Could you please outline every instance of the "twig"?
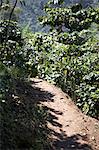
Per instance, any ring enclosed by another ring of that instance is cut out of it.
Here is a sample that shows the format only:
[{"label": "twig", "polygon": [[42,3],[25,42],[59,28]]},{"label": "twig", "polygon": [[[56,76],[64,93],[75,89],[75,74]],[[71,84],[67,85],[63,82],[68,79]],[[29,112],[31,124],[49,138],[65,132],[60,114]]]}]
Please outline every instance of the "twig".
[{"label": "twig", "polygon": [[2,6],[3,2],[3,0],[1,0],[0,3],[0,8]]},{"label": "twig", "polygon": [[6,43],[8,39],[8,34],[10,22],[15,8],[17,4],[18,0],[16,0],[12,9],[9,17],[8,24],[6,27],[7,31],[6,29],[6,38],[4,46],[5,45],[4,47],[6,47]]}]

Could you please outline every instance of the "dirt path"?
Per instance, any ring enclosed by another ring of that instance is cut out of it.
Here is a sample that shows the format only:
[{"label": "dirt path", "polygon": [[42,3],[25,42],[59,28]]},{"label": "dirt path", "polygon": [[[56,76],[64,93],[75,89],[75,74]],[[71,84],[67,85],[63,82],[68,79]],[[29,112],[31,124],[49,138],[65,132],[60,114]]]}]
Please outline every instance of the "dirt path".
[{"label": "dirt path", "polygon": [[[53,96],[52,100],[51,98],[50,100],[50,95],[46,95],[49,96],[49,99],[46,101],[41,100],[40,103],[42,105],[50,112],[51,116],[48,122],[48,126],[50,129],[52,133],[52,142],[53,150],[99,150],[99,121],[96,120],[81,113],[81,112],[75,105],[69,97],[58,88],[40,79],[31,79],[31,86],[40,89],[40,91],[44,91],[52,94]],[[43,96],[39,94],[35,95],[40,99],[44,98],[43,97]]]}]

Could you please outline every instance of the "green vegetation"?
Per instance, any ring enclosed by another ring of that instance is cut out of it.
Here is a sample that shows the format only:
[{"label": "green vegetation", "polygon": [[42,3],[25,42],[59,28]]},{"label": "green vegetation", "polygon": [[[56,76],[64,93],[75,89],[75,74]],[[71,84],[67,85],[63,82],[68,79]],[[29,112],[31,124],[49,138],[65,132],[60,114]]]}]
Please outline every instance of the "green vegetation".
[{"label": "green vegetation", "polygon": [[30,58],[28,64],[34,64],[38,72],[38,76],[47,80],[61,87],[63,91],[67,92],[72,98],[75,102],[82,110],[82,111],[91,116],[98,117],[99,113],[99,57],[99,46],[98,42],[99,32],[99,25],[98,27],[99,19],[99,10],[91,8],[87,9],[82,8],[81,4],[78,4],[71,7],[65,8],[52,8],[50,2],[49,5],[46,5],[45,8],[47,15],[39,18],[40,22],[44,25],[50,25],[50,32],[46,34],[39,33],[33,34],[28,34],[29,39],[29,43],[32,44],[34,56]]},{"label": "green vegetation", "polygon": [[[1,112],[0,117],[1,122],[0,126],[1,130],[2,138],[0,142],[1,144],[1,149],[15,149],[24,148],[23,145],[25,145],[25,148],[31,148],[39,150],[49,149],[49,145],[48,142],[49,138],[48,136],[49,132],[46,125],[47,112],[40,106],[39,107],[36,103],[32,104],[27,102],[24,97],[22,100],[22,93],[17,86],[20,85],[24,93],[26,92],[25,87],[29,84],[27,79],[30,77],[40,76],[38,77],[45,79],[62,88],[62,90],[69,94],[81,110],[87,114],[94,117],[99,118],[99,39],[99,9],[95,8],[83,9],[81,4],[77,4],[67,8],[55,7],[54,9],[51,5],[52,2],[47,4],[45,7],[46,16],[40,17],[39,19],[40,23],[44,26],[49,25],[51,30],[47,33],[30,33],[25,29],[21,30],[17,22],[17,19],[15,11],[16,5],[18,1],[16,0],[15,3],[10,5],[9,1],[1,1],[0,8],[0,16],[2,19],[0,22],[0,108]],[[9,16],[5,15],[8,10],[11,10]],[[21,1],[21,5],[25,3]],[[20,135],[21,132],[23,136]]]},{"label": "green vegetation", "polygon": [[[38,31],[42,32],[40,31],[44,32],[48,31],[48,27],[43,27],[39,24],[38,19],[38,17],[45,14],[44,9],[43,11],[44,5],[50,0],[25,0],[26,6],[24,7],[22,7],[22,12],[20,16],[20,20],[21,24],[25,26],[29,26],[32,30],[34,32],[40,32]],[[78,3],[81,2],[83,7],[87,7],[91,6],[95,5],[93,6],[98,6],[98,0],[64,0],[65,5],[69,6],[70,5],[76,4],[78,1]],[[58,5],[56,4],[55,4],[54,7]],[[64,6],[63,4],[62,6]]]},{"label": "green vegetation", "polygon": [[[0,138],[0,147],[2,150],[11,149],[31,149],[29,148],[40,150],[44,150],[44,148],[49,146],[48,137],[49,133],[47,129],[46,124],[47,112],[40,106],[39,106],[31,100],[29,99],[27,102],[26,96],[28,92],[27,86],[31,88],[27,80],[28,77],[31,72],[32,68],[29,67],[31,66],[27,63],[29,60],[29,56],[30,52],[32,55],[32,52],[29,45],[22,36],[22,32],[19,26],[15,16],[13,21],[14,8],[15,10],[16,6],[16,5],[18,1],[16,0],[14,4],[10,6],[10,5],[9,1],[5,2],[6,1],[2,1],[0,8],[1,15],[3,19],[0,22]],[[9,8],[11,9],[10,14],[8,18],[6,18],[2,15],[2,11],[8,11]],[[24,96],[22,95],[24,92]]]}]

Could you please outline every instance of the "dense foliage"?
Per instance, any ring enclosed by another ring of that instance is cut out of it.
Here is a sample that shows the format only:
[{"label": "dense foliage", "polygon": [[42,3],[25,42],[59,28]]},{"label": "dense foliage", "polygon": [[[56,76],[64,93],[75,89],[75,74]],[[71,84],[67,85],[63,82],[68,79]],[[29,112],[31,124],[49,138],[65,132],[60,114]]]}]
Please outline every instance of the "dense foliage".
[{"label": "dense foliage", "polygon": [[[47,0],[25,0],[26,4],[26,6],[25,7],[21,7],[23,8],[22,11],[21,15],[20,16],[20,21],[22,25],[29,26],[32,30],[33,32],[37,32],[42,31],[42,32],[46,31],[44,32],[48,31],[48,28],[44,27],[42,27],[39,23],[37,18],[40,16],[45,14],[43,9],[45,4],[47,4],[45,3],[49,1]],[[81,2],[83,7],[88,7],[94,5],[94,6],[96,5],[97,7],[98,3],[98,0],[64,0],[65,5],[68,5],[66,6],[74,4]],[[52,0],[55,1],[57,1],[53,3],[56,3],[58,1],[56,0]],[[54,4],[54,6],[57,6],[57,4]]]},{"label": "dense foliage", "polygon": [[[11,5],[11,9],[10,7],[10,1],[2,1],[1,5],[0,6],[0,18],[2,15],[2,20],[0,20],[0,138],[0,147],[2,150],[9,149],[31,149],[29,148],[40,150],[45,150],[43,149],[50,144],[47,142],[49,133],[47,130],[46,126],[46,122],[47,114],[43,108],[33,103],[33,101],[29,99],[30,100],[25,99],[25,94],[29,91],[26,89],[28,85],[31,88],[29,84],[27,81],[28,76],[32,71],[34,66],[30,66],[27,62],[29,61],[29,54],[32,53],[30,46],[25,42],[25,40],[22,35],[22,32],[19,26],[17,21],[15,19],[15,15],[13,21],[13,16],[15,5],[18,1],[16,0],[15,4]],[[11,10],[8,18],[7,18],[3,16],[7,12],[9,8]],[[6,11],[3,15],[2,12],[4,10]],[[24,96],[21,95],[24,93]]]},{"label": "dense foliage", "polygon": [[77,4],[69,8],[57,8],[59,7],[52,8],[51,6],[47,5],[45,7],[45,11],[47,14],[47,16],[41,17],[39,19],[42,25],[43,23],[44,27],[46,25],[50,25],[51,29],[51,30],[55,29],[59,32],[62,32],[64,29],[65,27],[65,30],[68,29],[70,33],[71,32],[76,31],[80,31],[84,29],[88,29],[92,22],[99,23],[98,13],[97,10],[92,9],[92,8],[87,11],[86,9],[82,9],[82,5],[81,4]]},{"label": "dense foliage", "polygon": [[[85,113],[98,118],[99,112],[99,46],[98,42],[99,32],[99,28],[97,24],[99,20],[99,10],[91,8],[87,9],[82,9],[81,5],[78,4],[68,8],[53,8],[46,5],[45,9],[48,15],[40,18],[41,23],[44,25],[50,25],[52,30],[47,34],[37,33],[33,35],[32,34],[28,34],[29,39],[29,43],[32,44],[33,48],[34,57],[30,57],[29,64],[36,64],[38,72],[38,76],[47,80],[61,87],[64,91],[68,93],[76,103]],[[65,30],[66,31],[62,30],[64,25]],[[95,26],[96,30],[93,30]]]}]

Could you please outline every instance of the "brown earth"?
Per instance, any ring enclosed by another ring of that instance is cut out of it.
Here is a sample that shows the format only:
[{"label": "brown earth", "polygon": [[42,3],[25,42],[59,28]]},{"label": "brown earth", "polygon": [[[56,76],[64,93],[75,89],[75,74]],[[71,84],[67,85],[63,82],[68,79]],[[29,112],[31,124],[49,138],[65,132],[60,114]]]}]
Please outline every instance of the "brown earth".
[{"label": "brown earth", "polygon": [[[33,88],[37,88],[41,91],[36,91],[36,93],[34,93],[34,97],[40,102],[40,105],[44,106],[46,110],[50,112],[50,118],[48,122],[47,120],[48,126],[48,128],[51,130],[52,134],[51,133],[52,144],[53,150],[99,150],[99,121],[93,118],[89,117],[85,115],[81,112],[70,98],[70,97],[63,92],[62,91],[62,90],[47,82],[40,79],[31,79],[31,85]],[[42,94],[39,92],[44,92],[49,94]],[[45,99],[45,96],[47,100],[42,100]]]},{"label": "brown earth", "polygon": [[[39,121],[37,126],[41,125],[41,127],[44,127],[44,132],[47,131],[47,137],[45,137],[45,140],[48,136],[48,141],[51,142],[51,148],[42,148],[45,150],[99,150],[99,121],[86,115],[82,113],[70,98],[67,94],[66,94],[59,88],[41,79],[33,78],[29,80],[31,81],[30,82],[24,83],[19,81],[16,85],[16,92],[14,96],[13,94],[13,100],[11,100],[10,106],[13,110],[10,115],[12,115],[14,119],[16,122],[16,128],[15,126],[13,131],[12,128],[10,132],[15,131],[14,135],[18,135],[18,145],[19,149],[23,148],[25,150],[27,146],[28,150],[33,140],[34,136],[33,123],[33,113],[35,113],[34,106],[42,106],[41,108],[49,115],[43,119],[41,114],[40,118],[41,117]],[[37,108],[36,111],[38,110]]]}]

